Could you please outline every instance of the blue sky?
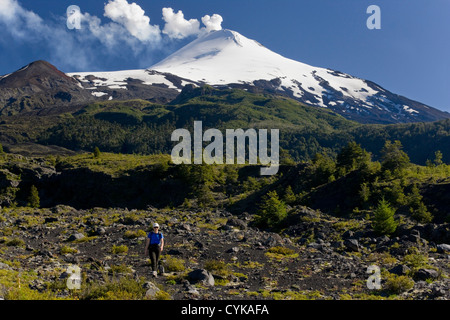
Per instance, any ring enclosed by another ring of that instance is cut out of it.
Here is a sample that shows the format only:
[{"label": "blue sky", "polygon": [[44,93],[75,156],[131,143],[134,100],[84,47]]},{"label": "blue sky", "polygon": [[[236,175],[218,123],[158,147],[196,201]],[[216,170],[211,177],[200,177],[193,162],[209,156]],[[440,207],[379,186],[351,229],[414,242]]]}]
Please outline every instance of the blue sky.
[{"label": "blue sky", "polygon": [[[330,68],[373,81],[391,91],[440,109],[450,111],[450,0],[370,0],[224,0],[220,1],[212,0],[90,0],[0,0],[0,74],[7,74],[35,60],[42,59],[52,63],[64,72],[72,72],[147,68],[195,38],[195,34],[179,39],[162,32],[166,24],[162,14],[162,8],[172,8],[174,13],[182,11],[186,20],[197,19],[200,28],[205,28],[201,18],[216,14],[222,17],[221,27],[237,31],[249,38],[255,39],[270,49],[287,57],[315,66]],[[137,15],[136,25],[126,25],[111,13],[105,16],[107,3],[118,1],[130,5],[134,2],[144,11],[143,16],[149,18],[149,26],[161,33],[153,36],[131,34],[136,26],[142,27],[142,16]],[[83,24],[83,30],[68,30],[66,26],[66,8],[70,5],[78,5],[90,22],[97,21],[95,30]],[[365,24],[370,15],[365,12],[369,5],[378,5],[381,10],[381,30],[369,30]],[[14,17],[8,16],[8,12],[14,12]]]}]

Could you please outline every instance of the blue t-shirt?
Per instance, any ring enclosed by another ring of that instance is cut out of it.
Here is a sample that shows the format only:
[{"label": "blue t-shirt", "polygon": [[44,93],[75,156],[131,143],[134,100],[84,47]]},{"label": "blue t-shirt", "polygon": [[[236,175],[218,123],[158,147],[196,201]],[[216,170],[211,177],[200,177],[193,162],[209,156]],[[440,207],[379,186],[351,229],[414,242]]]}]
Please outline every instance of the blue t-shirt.
[{"label": "blue t-shirt", "polygon": [[162,233],[157,233],[151,232],[148,235],[149,240],[150,238],[150,244],[160,244],[161,240],[162,239],[164,238]]}]

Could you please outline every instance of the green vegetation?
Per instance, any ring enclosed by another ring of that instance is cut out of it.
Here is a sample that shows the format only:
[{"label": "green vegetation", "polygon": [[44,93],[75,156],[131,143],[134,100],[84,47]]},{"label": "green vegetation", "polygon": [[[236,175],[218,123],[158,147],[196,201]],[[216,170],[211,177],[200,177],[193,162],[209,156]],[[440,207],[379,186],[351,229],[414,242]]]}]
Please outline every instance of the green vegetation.
[{"label": "green vegetation", "polygon": [[133,239],[141,237],[146,237],[147,235],[147,233],[143,230],[128,230],[124,233],[124,237],[129,239]]},{"label": "green vegetation", "polygon": [[376,209],[375,208],[373,226],[374,230],[380,234],[387,235],[394,233],[397,227],[397,223],[394,221],[394,217],[395,211],[389,204],[385,199],[382,199]]},{"label": "green vegetation", "polygon": [[82,299],[85,300],[140,300],[145,298],[145,290],[143,287],[144,280],[142,278],[138,281],[130,277],[122,277],[118,278],[106,278],[106,282],[104,284],[100,284],[96,283],[87,285],[81,287],[85,287],[81,293]]},{"label": "green vegetation", "polygon": [[5,293],[4,298],[8,300],[58,300],[57,295],[53,292],[48,290],[41,292],[31,289],[29,285],[35,280],[39,278],[35,271],[20,272],[11,270],[0,270],[0,288],[9,288]]},{"label": "green vegetation", "polygon": [[183,259],[177,258],[173,256],[164,256],[162,258],[164,265],[165,271],[170,272],[180,272],[185,270],[185,263]]},{"label": "green vegetation", "polygon": [[76,253],[79,251],[76,249],[65,245],[61,247],[60,252],[62,255],[74,253]]},{"label": "green vegetation", "polygon": [[[76,151],[83,150],[92,151],[97,148],[103,152],[135,154],[170,154],[173,144],[170,140],[171,133],[178,128],[192,129],[194,120],[203,121],[204,129],[215,128],[222,130],[229,128],[273,128],[280,129],[280,140],[283,160],[306,161],[313,159],[317,153],[335,157],[350,142],[360,145],[377,160],[386,155],[385,168],[391,171],[390,156],[405,156],[395,151],[396,141],[400,142],[413,163],[424,165],[428,163],[436,166],[450,162],[450,157],[445,151],[449,142],[450,119],[432,123],[420,123],[389,125],[364,125],[348,120],[326,109],[306,106],[294,100],[266,94],[257,94],[235,89],[196,88],[190,91],[184,92],[170,104],[162,105],[140,100],[96,102],[79,111],[54,117],[41,117],[38,127],[33,117],[28,119],[25,115],[18,120],[4,117],[5,124],[0,126],[0,130],[20,143],[33,142],[46,146],[53,145]],[[356,149],[350,149],[342,154],[344,163],[339,159],[346,171],[357,163],[345,162],[347,156],[357,157]],[[385,148],[385,155],[380,151],[386,140],[393,141],[391,148]],[[26,135],[19,134],[26,131]]]},{"label": "green vegetation", "polygon": [[101,153],[99,148],[97,147],[94,148],[93,157],[97,159],[100,157]]},{"label": "green vegetation", "polygon": [[112,249],[111,250],[112,253],[115,254],[126,254],[128,251],[128,247],[125,245],[118,245],[120,246],[113,245]]},{"label": "green vegetation", "polygon": [[294,258],[298,257],[298,253],[297,253],[293,250],[289,248],[278,246],[277,247],[273,247],[267,250],[266,254],[265,255],[269,257],[277,260],[281,260],[289,258]]},{"label": "green vegetation", "polygon": [[205,262],[204,268],[209,271],[216,275],[223,277],[228,277],[226,276],[230,275],[230,270],[227,264],[222,261],[216,260],[209,260]]},{"label": "green vegetation", "polygon": [[389,273],[387,278],[386,280],[385,289],[390,292],[395,294],[399,294],[409,290],[414,287],[414,281],[410,278],[407,276],[400,276],[393,274]]},{"label": "green vegetation", "polygon": [[28,198],[28,205],[33,208],[39,208],[40,204],[40,200],[37,188],[33,185],[32,185],[30,190],[30,194]]},{"label": "green vegetation", "polygon": [[271,228],[275,227],[282,221],[287,217],[286,204],[281,200],[280,200],[276,191],[271,191],[263,197],[259,212],[256,218],[257,222],[259,225]]},{"label": "green vegetation", "polygon": [[411,268],[411,273],[415,273],[416,272],[421,268],[429,268],[430,266],[428,263],[428,256],[425,254],[418,251],[417,248],[412,248],[410,253],[409,253],[403,257],[403,261],[407,266]]}]

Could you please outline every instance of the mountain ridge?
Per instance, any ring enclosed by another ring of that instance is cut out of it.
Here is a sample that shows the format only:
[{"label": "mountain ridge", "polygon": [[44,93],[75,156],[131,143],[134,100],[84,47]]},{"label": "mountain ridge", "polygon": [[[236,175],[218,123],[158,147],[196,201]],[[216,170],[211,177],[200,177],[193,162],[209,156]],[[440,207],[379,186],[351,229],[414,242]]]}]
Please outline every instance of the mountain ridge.
[{"label": "mountain ridge", "polygon": [[432,107],[396,94],[371,81],[358,78],[339,71],[311,66],[285,57],[268,49],[257,41],[247,38],[235,31],[225,29],[208,33],[201,36],[160,62],[146,69],[99,72],[64,73],[46,61],[36,61],[10,74],[0,77],[0,115],[13,115],[32,112],[36,114],[57,113],[62,107],[65,111],[79,109],[94,101],[142,99],[157,103],[168,103],[176,98],[186,85],[202,86],[206,84],[219,88],[234,88],[241,89],[254,93],[268,93],[288,97],[310,106],[330,109],[348,119],[362,123],[387,124],[437,121],[450,118],[450,113],[439,110]]}]

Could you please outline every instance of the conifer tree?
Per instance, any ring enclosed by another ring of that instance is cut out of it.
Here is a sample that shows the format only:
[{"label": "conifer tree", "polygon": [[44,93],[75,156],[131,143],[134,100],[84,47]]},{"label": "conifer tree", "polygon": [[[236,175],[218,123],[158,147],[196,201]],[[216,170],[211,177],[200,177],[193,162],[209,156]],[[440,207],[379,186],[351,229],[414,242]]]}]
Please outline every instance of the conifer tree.
[{"label": "conifer tree", "polygon": [[276,191],[269,191],[263,198],[261,203],[258,217],[257,221],[262,225],[269,227],[269,228],[274,227],[284,219],[287,215],[286,206],[284,202],[280,200],[278,195]]},{"label": "conifer tree", "polygon": [[284,197],[284,201],[288,204],[291,204],[295,202],[296,201],[296,197],[293,191],[291,186],[289,184],[285,191]]},{"label": "conifer tree", "polygon": [[101,154],[101,153],[98,147],[95,147],[93,154],[94,158],[99,158]]},{"label": "conifer tree", "polygon": [[376,232],[380,234],[387,235],[394,233],[397,227],[398,223],[394,219],[395,209],[393,209],[387,201],[383,198],[379,203],[376,209],[374,214],[373,227]]},{"label": "conifer tree", "polygon": [[40,200],[37,188],[33,185],[32,185],[30,190],[30,194],[28,198],[28,203],[29,207],[35,208],[39,208],[40,206]]},{"label": "conifer tree", "polygon": [[397,140],[396,142],[386,141],[386,142],[382,150],[382,167],[383,171],[389,171],[398,174],[409,165],[410,161],[409,156],[401,149],[403,148],[401,142]]}]

